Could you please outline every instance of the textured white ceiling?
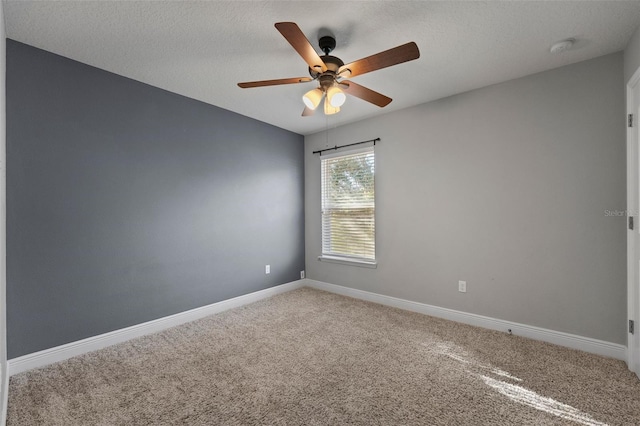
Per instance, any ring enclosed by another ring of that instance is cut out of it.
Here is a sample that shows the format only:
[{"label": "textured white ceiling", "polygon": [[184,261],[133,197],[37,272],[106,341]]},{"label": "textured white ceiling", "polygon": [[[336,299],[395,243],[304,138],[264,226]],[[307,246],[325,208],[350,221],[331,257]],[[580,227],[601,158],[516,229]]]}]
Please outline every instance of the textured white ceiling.
[{"label": "textured white ceiling", "polygon": [[[489,2],[371,1],[112,1],[42,1],[10,0],[5,2],[6,33],[9,38],[158,87],[221,107],[302,134],[310,134],[324,129],[530,74],[622,50],[640,22],[640,1],[493,1]],[[337,37],[337,47],[333,53],[346,63],[415,40],[422,54],[418,60],[355,77],[353,81],[394,98],[389,106],[380,108],[353,97],[348,98],[340,113],[330,117],[320,114],[301,118],[303,105],[300,97],[316,83],[245,89],[238,88],[236,82],[306,76],[308,67],[272,24],[281,21],[295,21],[316,48],[319,34],[329,30]],[[571,37],[578,40],[574,48],[559,55],[549,54],[549,47],[555,42]]]}]

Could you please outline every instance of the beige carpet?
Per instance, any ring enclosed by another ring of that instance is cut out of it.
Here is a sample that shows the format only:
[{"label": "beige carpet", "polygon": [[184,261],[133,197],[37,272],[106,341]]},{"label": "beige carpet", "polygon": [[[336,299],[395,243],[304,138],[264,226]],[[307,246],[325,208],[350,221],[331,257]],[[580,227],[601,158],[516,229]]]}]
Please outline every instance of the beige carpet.
[{"label": "beige carpet", "polygon": [[144,337],[10,378],[8,425],[429,425],[640,425],[640,382],[622,362],[509,335],[416,314],[311,289],[304,288],[150,336]]}]

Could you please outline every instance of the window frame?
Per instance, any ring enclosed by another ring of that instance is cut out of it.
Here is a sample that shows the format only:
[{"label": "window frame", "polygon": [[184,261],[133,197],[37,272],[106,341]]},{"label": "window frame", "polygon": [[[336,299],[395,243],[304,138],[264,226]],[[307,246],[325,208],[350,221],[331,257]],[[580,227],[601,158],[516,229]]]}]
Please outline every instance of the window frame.
[{"label": "window frame", "polygon": [[[320,182],[320,191],[321,213],[320,223],[321,245],[321,255],[317,256],[319,261],[349,265],[370,268],[377,268],[377,237],[376,212],[377,196],[375,192],[376,180],[376,160],[375,145],[364,147],[365,148],[345,149],[329,154],[324,154],[320,156],[321,163]],[[373,241],[374,255],[373,259],[355,256],[333,254],[324,252],[323,242],[324,230],[323,195],[323,188],[324,184],[322,170],[322,165],[324,160],[328,160],[334,158],[360,154],[361,153],[369,152],[373,153],[374,163],[374,167],[373,184],[374,188],[373,209],[373,222],[374,236]]]}]

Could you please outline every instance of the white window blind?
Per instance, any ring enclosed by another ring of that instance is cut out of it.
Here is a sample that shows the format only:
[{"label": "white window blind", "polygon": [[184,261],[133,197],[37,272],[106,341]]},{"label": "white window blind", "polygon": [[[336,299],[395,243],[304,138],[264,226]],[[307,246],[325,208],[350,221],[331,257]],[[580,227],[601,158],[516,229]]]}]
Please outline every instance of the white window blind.
[{"label": "white window blind", "polygon": [[355,152],[321,158],[322,234],[322,255],[371,260],[375,260],[375,189],[374,185],[375,165],[374,151],[373,147]]}]

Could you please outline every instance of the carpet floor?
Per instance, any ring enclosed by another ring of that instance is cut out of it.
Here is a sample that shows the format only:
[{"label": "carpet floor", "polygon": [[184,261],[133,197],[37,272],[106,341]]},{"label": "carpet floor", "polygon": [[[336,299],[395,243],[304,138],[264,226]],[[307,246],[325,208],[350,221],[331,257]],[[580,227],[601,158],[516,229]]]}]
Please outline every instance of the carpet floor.
[{"label": "carpet floor", "polygon": [[640,425],[640,382],[623,362],[528,339],[417,314],[312,289],[303,288],[151,335],[11,377],[7,425],[454,425]]}]

